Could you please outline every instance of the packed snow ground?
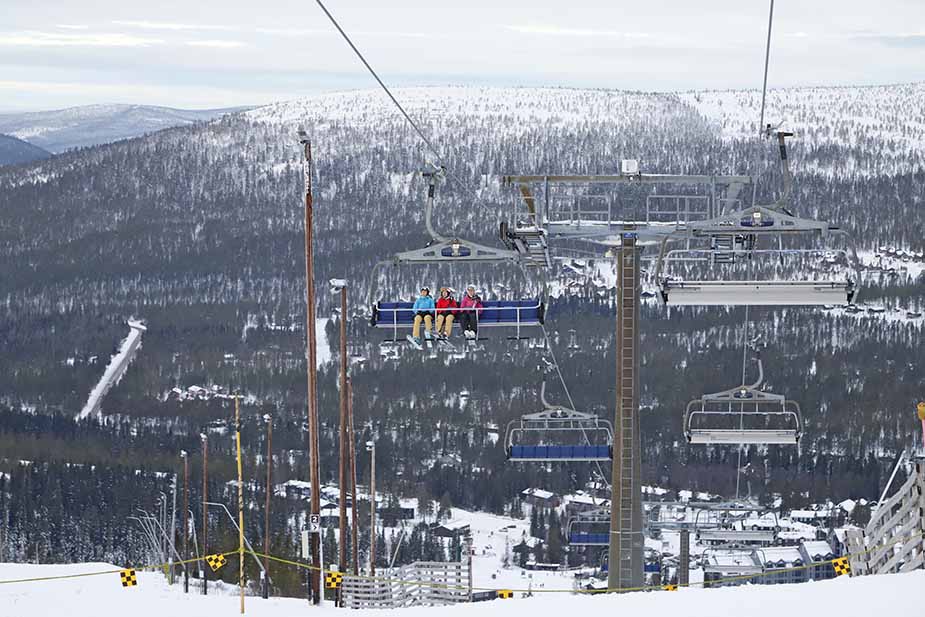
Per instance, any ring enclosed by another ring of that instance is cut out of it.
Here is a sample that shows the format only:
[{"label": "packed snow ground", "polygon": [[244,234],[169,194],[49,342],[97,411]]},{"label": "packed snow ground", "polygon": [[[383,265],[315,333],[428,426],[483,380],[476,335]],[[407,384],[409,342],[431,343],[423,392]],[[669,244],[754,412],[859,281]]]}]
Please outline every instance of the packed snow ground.
[{"label": "packed snow ground", "polygon": [[[677,592],[636,593],[619,596],[577,596],[570,594],[537,594],[528,599],[516,594],[515,599],[439,608],[426,607],[374,612],[377,616],[442,614],[452,617],[525,614],[528,610],[533,617],[557,617],[578,611],[589,613],[631,615],[684,615],[688,617],[779,617],[783,615],[838,615],[842,617],[866,617],[882,612],[887,605],[890,615],[922,615],[922,589],[925,584],[925,570],[911,573],[851,579],[847,577],[822,582],[772,586],[749,586],[719,589],[683,589]],[[239,600],[233,590],[213,587],[211,595],[183,594],[181,585],[170,587],[160,573],[138,572],[138,587],[122,588],[118,573],[70,579],[0,585],[0,617],[42,617],[56,615],[72,617],[160,617],[165,614],[177,617],[211,615],[238,615]],[[264,599],[246,597],[246,614],[258,617],[281,617],[343,613],[328,603],[318,608],[310,607],[304,599]],[[115,568],[110,564],[93,563],[68,565],[0,564],[0,580],[94,572]]]}]

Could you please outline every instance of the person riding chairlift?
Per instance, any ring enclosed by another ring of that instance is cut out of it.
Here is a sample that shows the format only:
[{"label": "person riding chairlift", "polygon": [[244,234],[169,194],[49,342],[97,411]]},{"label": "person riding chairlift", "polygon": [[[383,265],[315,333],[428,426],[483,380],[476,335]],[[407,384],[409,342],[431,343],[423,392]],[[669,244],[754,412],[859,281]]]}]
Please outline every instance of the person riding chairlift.
[{"label": "person riding chairlift", "polygon": [[422,320],[428,333],[432,331],[433,319],[435,308],[435,304],[433,299],[430,295],[430,288],[424,285],[421,289],[420,296],[416,299],[412,308],[414,313],[413,330],[412,336],[419,345],[421,343],[420,328]]},{"label": "person riding chairlift", "polygon": [[454,319],[459,305],[453,296],[454,291],[452,288],[444,287],[440,289],[440,296],[436,303],[436,334],[443,338],[447,338],[451,336]]},{"label": "person riding chairlift", "polygon": [[482,299],[477,294],[474,285],[469,285],[460,304],[461,312],[460,322],[467,338],[477,338],[478,320],[482,313],[483,309]]}]

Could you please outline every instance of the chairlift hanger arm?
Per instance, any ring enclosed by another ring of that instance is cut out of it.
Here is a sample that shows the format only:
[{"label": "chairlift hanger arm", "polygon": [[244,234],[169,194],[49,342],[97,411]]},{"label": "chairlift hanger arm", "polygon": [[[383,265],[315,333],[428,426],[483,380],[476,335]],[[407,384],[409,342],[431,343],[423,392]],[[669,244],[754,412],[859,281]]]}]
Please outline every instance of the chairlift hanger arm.
[{"label": "chairlift hanger arm", "polygon": [[847,233],[839,227],[828,222],[797,217],[769,206],[757,205],[733,212],[709,219],[689,222],[670,237],[671,240],[679,240],[729,234],[777,235],[805,233],[815,233],[823,235],[831,233]]},{"label": "chairlift hanger arm", "polygon": [[436,188],[439,180],[445,176],[445,168],[435,166],[433,170],[423,170],[422,177],[428,181],[428,187],[427,196],[425,202],[425,226],[432,239],[436,242],[445,242],[449,239],[436,231],[433,225],[433,211],[435,203]]},{"label": "chairlift hanger arm", "polygon": [[562,423],[573,422],[582,422],[608,424],[610,423],[594,414],[574,410],[559,406],[551,406],[540,412],[522,415],[521,420],[525,422],[541,422],[545,423],[554,422]]},{"label": "chairlift hanger arm", "polygon": [[[720,392],[701,395],[703,396],[695,402],[700,403],[710,402],[715,403],[753,404],[756,403],[780,403],[785,401],[785,396],[782,394],[771,393],[753,389],[750,387],[741,387],[734,388]],[[743,392],[747,393],[747,397],[742,395]]]},{"label": "chairlift hanger arm", "polygon": [[456,237],[445,236],[437,231],[433,224],[433,212],[435,205],[437,183],[446,175],[443,167],[435,167],[422,172],[422,176],[428,181],[427,196],[425,202],[425,227],[432,241],[423,248],[395,253],[391,261],[393,264],[460,263],[484,263],[517,262],[523,258],[521,254],[513,250],[493,247]]},{"label": "chairlift hanger arm", "polygon": [[517,262],[520,258],[517,252],[504,249],[500,249],[457,238],[438,240],[423,248],[396,253],[389,262],[396,265],[403,264],[476,263]]}]

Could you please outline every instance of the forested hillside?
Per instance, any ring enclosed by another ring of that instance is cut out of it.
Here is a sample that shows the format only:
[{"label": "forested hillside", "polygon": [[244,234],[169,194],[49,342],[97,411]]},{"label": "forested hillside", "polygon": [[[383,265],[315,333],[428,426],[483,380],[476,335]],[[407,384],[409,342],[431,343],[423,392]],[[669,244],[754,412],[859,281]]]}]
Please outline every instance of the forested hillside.
[{"label": "forested hillside", "polygon": [[[359,440],[376,437],[384,491],[499,512],[518,508],[514,496],[528,486],[571,491],[589,482],[592,466],[527,467],[505,463],[497,429],[521,414],[537,410],[546,350],[494,334],[478,355],[430,357],[406,348],[395,361],[379,355],[383,334],[368,327],[368,299],[409,297],[422,282],[461,288],[473,281],[488,299],[539,293],[539,284],[506,265],[458,270],[388,269],[374,281],[374,265],[396,251],[424,246],[422,169],[428,159],[418,140],[378,91],[328,95],[286,103],[0,171],[1,320],[0,405],[0,469],[9,483],[27,483],[41,461],[48,477],[73,491],[73,517],[101,503],[90,486],[125,486],[104,497],[99,533],[121,524],[135,503],[149,506],[167,481],[153,471],[175,472],[180,448],[197,453],[199,432],[224,430],[232,411],[228,399],[179,399],[170,389],[214,385],[245,396],[247,472],[255,480],[263,471],[262,413],[270,413],[282,424],[274,463],[278,479],[305,478],[304,272],[299,124],[312,136],[315,160],[316,276],[323,318],[334,310],[326,279],[348,278],[352,306],[349,332]],[[889,310],[860,314],[805,308],[752,308],[750,333],[762,335],[767,384],[801,403],[808,426],[800,448],[749,448],[747,488],[756,497],[782,492],[792,504],[818,497],[875,497],[890,459],[914,439],[913,402],[925,395],[923,319],[905,316],[924,307],[925,170],[920,149],[896,140],[897,131],[919,139],[921,119],[900,130],[895,107],[871,103],[886,96],[883,89],[834,89],[816,98],[807,125],[830,140],[793,138],[794,209],[799,216],[829,219],[845,227],[859,251],[870,259],[892,246],[896,269],[865,272],[860,299]],[[437,143],[448,167],[467,188],[448,182],[438,192],[437,226],[492,243],[500,220],[510,218],[518,197],[497,178],[504,173],[614,173],[621,158],[638,158],[645,173],[746,174],[760,161],[759,201],[776,197],[779,183],[773,145],[722,127],[732,122],[694,96],[581,90],[448,88],[400,90],[398,95]],[[735,450],[687,446],[681,433],[681,416],[687,400],[740,383],[744,309],[671,309],[650,301],[644,308],[642,378],[644,482],[723,493],[735,490]],[[613,410],[613,291],[605,284],[602,247],[599,259],[551,273],[558,294],[550,300],[547,327],[577,408],[605,415]],[[72,422],[133,317],[148,320],[141,351],[122,381],[104,399],[102,421]],[[337,367],[334,361],[321,369],[322,473],[328,482],[336,478]],[[850,132],[859,98],[872,123],[892,127],[855,139]],[[36,532],[17,526],[23,535],[8,555],[32,557]],[[216,484],[232,471],[221,445],[216,452]],[[337,346],[336,318],[327,323],[327,341]],[[549,397],[564,403],[562,388],[551,381]],[[77,551],[67,557],[119,559]],[[150,483],[127,481],[137,468]],[[579,349],[566,349],[572,329]],[[29,512],[16,501],[5,511]]]}]

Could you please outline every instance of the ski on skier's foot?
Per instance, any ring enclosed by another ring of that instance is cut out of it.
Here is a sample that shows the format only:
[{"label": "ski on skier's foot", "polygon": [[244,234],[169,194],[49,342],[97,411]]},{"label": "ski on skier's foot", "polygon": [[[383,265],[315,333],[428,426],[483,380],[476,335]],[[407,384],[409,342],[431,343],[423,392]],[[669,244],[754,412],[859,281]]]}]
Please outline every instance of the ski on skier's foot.
[{"label": "ski on skier's foot", "polygon": [[445,336],[441,336],[437,339],[438,343],[438,346],[450,351],[456,351],[456,346]]}]

